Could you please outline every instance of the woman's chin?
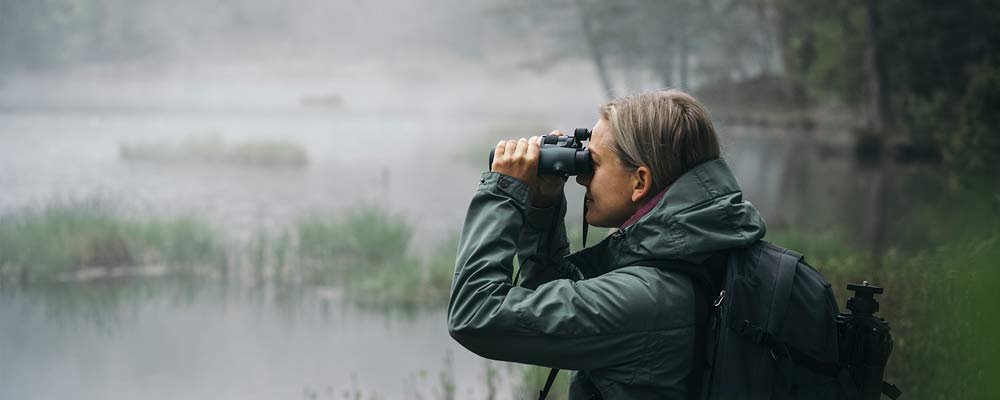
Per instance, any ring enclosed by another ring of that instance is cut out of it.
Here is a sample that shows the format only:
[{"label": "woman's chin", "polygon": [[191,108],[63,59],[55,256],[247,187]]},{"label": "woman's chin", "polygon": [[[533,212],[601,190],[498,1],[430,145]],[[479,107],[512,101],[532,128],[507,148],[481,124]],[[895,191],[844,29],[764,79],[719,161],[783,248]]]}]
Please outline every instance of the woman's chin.
[{"label": "woman's chin", "polygon": [[588,215],[586,219],[587,224],[590,226],[600,228],[605,228],[612,227],[605,222],[607,221],[603,221],[597,218],[591,217],[590,217],[588,212]]}]

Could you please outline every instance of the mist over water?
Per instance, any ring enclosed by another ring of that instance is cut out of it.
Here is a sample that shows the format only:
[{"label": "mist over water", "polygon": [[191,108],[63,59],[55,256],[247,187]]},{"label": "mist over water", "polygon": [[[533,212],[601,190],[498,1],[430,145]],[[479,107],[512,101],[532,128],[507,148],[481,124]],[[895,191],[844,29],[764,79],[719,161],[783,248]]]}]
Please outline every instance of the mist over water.
[{"label": "mist over water", "polygon": [[[101,8],[111,22],[100,26],[111,34],[79,49],[58,35],[44,43],[65,52],[55,61],[39,56],[38,66],[0,68],[0,208],[7,216],[76,201],[97,201],[133,218],[196,215],[224,233],[230,247],[246,246],[259,231],[278,231],[312,214],[336,214],[361,204],[377,204],[408,219],[415,229],[410,251],[424,255],[460,230],[464,212],[495,136],[520,137],[592,125],[601,96],[597,84],[585,84],[593,72],[585,62],[567,62],[542,75],[487,58],[500,58],[477,32],[486,31],[481,4],[454,1],[447,4],[284,2],[153,3],[84,2],[83,7]],[[154,276],[139,284],[129,281],[65,283],[18,289],[5,284],[0,302],[0,398],[79,399],[174,398],[341,398],[355,393],[389,399],[444,396],[443,373],[456,383],[453,392],[483,398],[485,361],[456,345],[446,333],[443,309],[393,312],[358,309],[344,303],[338,291],[303,289],[283,296],[297,299],[290,305],[260,289],[205,280],[194,292]],[[163,148],[199,138],[231,144],[258,141],[284,141],[304,148],[308,163],[294,168],[257,167],[223,162],[155,162],[125,159],[124,146]],[[3,3],[24,14],[39,10]],[[90,32],[73,30],[68,36],[91,38]],[[471,162],[472,153],[482,153],[481,162]]]},{"label": "mist over water", "polygon": [[[762,121],[784,113],[743,112],[744,105],[711,91],[713,82],[765,81],[781,74],[776,38],[742,25],[729,26],[726,35],[745,37],[745,47],[663,31],[672,20],[654,26],[631,14],[624,24],[652,30],[634,41],[650,48],[619,50],[601,61],[594,50],[620,39],[619,26],[599,26],[587,37],[574,1],[539,6],[517,1],[200,1],[106,0],[22,2],[0,0],[0,240],[4,224],[42,220],[15,232],[43,243],[10,242],[58,254],[49,240],[69,228],[80,229],[84,250],[44,265],[0,265],[0,399],[167,399],[378,398],[383,399],[520,398],[522,367],[483,359],[454,344],[446,331],[444,303],[356,304],[351,295],[396,291],[394,273],[421,286],[448,287],[432,266],[460,232],[465,213],[495,141],[593,126],[608,95],[673,86],[704,91],[723,144],[724,155],[750,199],[772,226],[855,230],[858,219],[856,192],[864,186],[848,156],[851,124],[838,124],[839,110],[798,125]],[[392,222],[330,224],[322,249],[353,241],[369,224],[376,233],[362,252],[370,271],[339,259],[312,261],[300,241],[306,223],[372,206],[403,219],[413,230],[391,243]],[[206,256],[189,262],[180,241],[210,229],[224,261]],[[580,230],[583,190],[569,180],[567,226],[572,235]],[[85,214],[45,220],[45,211],[79,207]],[[78,218],[113,232],[111,239],[75,225]],[[155,249],[142,254],[119,250],[136,239]],[[662,52],[659,36],[694,46]],[[381,281],[337,282],[365,274],[390,277]],[[406,253],[404,258],[379,265],[381,253]],[[774,16],[764,11],[740,16],[770,21]],[[812,153],[820,143],[834,155],[826,159]],[[771,88],[750,86],[749,94],[765,96]],[[52,261],[26,249],[22,259]],[[171,250],[187,265],[170,266]],[[592,228],[590,245],[605,233]],[[85,213],[91,203],[100,206],[96,216]],[[729,117],[752,113],[750,120]]]}]

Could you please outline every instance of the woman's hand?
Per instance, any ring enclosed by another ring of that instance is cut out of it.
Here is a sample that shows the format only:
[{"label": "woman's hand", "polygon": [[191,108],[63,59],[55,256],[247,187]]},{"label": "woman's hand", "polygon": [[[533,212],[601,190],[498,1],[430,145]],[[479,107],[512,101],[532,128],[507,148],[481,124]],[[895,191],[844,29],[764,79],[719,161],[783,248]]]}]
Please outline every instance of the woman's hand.
[{"label": "woman's hand", "polygon": [[[492,166],[493,171],[504,174],[523,181],[528,185],[532,192],[533,206],[541,208],[549,207],[558,201],[563,189],[565,178],[551,175],[542,176],[538,175],[538,162],[541,144],[539,136],[533,136],[529,139],[501,141],[497,144],[494,154],[494,160]],[[553,131],[548,135],[564,136],[563,132]]]}]

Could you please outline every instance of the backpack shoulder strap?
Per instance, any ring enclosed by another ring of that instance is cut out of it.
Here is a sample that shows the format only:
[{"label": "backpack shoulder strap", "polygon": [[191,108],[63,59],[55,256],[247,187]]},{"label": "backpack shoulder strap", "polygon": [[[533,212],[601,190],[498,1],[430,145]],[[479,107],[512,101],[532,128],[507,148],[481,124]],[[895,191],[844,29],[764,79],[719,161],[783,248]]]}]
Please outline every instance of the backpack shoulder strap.
[{"label": "backpack shoulder strap", "polygon": [[646,266],[653,267],[663,270],[678,272],[691,278],[696,287],[704,288],[708,293],[717,293],[723,285],[722,281],[727,264],[729,252],[719,252],[700,263],[693,263],[681,260],[659,260],[655,259],[639,261],[635,264]]},{"label": "backpack shoulder strap", "polygon": [[774,302],[771,307],[771,314],[766,322],[768,331],[777,332],[781,327],[777,325],[783,323],[783,317],[788,308],[791,296],[795,273],[799,263],[804,257],[800,254],[796,252],[773,244],[768,242],[762,242],[768,251],[777,253],[778,260],[777,267],[777,277],[774,288]]},{"label": "backpack shoulder strap", "polygon": [[687,380],[688,398],[696,400],[702,398],[704,385],[709,367],[707,352],[709,345],[709,322],[713,308],[712,303],[715,298],[715,293],[719,292],[722,285],[721,278],[727,263],[728,254],[719,252],[700,264],[696,264],[678,260],[647,260],[639,264],[664,270],[680,272],[692,279],[694,296],[695,335],[694,352],[692,359],[692,370]]}]

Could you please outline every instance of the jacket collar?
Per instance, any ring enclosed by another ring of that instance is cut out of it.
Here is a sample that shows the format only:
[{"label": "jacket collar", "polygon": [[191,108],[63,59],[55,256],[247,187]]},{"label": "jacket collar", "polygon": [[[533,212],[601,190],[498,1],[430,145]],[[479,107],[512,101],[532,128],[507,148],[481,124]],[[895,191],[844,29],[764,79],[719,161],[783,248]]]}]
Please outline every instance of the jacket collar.
[{"label": "jacket collar", "polygon": [[623,229],[631,225],[650,212],[659,202],[669,189],[671,187],[668,185],[653,197],[643,204],[619,229]]},{"label": "jacket collar", "polygon": [[741,189],[724,160],[716,159],[696,166],[676,180],[651,210],[633,223],[618,230],[593,246],[568,255],[567,259],[579,268],[585,277],[594,277],[612,270],[632,265],[639,265],[646,260],[681,260],[699,264],[715,252],[725,249],[750,245],[763,237],[766,229],[764,220],[750,202],[743,200]]}]

